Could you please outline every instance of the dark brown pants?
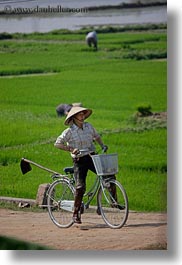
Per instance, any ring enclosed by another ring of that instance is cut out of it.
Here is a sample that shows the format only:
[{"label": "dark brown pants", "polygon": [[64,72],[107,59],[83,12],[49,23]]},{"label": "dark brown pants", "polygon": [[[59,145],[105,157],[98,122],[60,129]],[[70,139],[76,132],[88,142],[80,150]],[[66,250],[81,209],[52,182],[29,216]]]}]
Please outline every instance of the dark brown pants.
[{"label": "dark brown pants", "polygon": [[74,160],[74,174],[76,182],[76,189],[82,190],[83,193],[83,195],[86,189],[86,178],[88,171],[89,170],[90,170],[96,174],[95,166],[94,165],[91,157],[89,156],[91,155],[88,155],[84,156]]}]

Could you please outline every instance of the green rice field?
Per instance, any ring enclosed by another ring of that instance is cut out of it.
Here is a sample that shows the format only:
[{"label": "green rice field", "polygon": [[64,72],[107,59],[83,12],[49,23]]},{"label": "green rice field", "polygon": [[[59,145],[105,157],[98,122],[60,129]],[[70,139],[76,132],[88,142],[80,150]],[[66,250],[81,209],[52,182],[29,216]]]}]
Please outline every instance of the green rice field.
[{"label": "green rice field", "polygon": [[[50,173],[35,167],[28,174],[22,175],[20,168],[20,159],[24,157],[61,173],[64,167],[72,165],[70,154],[55,148],[54,143],[59,134],[65,129],[64,118],[57,117],[56,106],[61,103],[81,102],[84,106],[92,109],[93,113],[88,120],[100,133],[105,144],[109,145],[109,153],[118,153],[119,161],[119,171],[117,178],[123,185],[128,195],[130,209],[141,211],[167,211],[167,121],[163,118],[157,119],[150,117],[141,117],[137,115],[137,106],[150,105],[153,113],[165,113],[167,109],[167,44],[166,27],[161,28],[140,30],[137,29],[113,32],[100,30],[98,34],[99,47],[97,52],[87,46],[85,42],[85,30],[74,32],[57,31],[41,34],[5,34],[0,36],[0,136],[0,196],[8,196],[35,199],[39,185],[43,183],[47,183],[52,181]],[[89,173],[87,180],[88,187],[92,182],[93,174]]]}]

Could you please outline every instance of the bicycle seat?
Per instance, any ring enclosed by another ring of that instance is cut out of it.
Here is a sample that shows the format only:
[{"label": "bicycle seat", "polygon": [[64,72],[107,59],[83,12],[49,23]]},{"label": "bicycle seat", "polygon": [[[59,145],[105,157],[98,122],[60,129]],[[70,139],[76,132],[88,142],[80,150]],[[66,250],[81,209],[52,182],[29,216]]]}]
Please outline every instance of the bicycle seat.
[{"label": "bicycle seat", "polygon": [[66,174],[73,174],[74,172],[74,167],[73,166],[71,167],[66,167],[63,169]]}]

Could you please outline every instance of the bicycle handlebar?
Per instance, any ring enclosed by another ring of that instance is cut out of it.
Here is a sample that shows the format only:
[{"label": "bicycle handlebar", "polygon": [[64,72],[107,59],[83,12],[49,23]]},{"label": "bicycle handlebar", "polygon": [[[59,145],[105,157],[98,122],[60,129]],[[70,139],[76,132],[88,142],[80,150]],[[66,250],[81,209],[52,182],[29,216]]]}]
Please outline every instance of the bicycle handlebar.
[{"label": "bicycle handlebar", "polygon": [[[82,149],[78,150],[78,152],[76,155],[75,153],[75,157],[81,157],[79,156],[84,155],[84,153],[91,155],[92,152],[93,154],[93,151],[91,151],[88,149]],[[108,148],[109,147],[105,146],[100,150],[99,151],[99,152],[102,151],[102,153],[106,153],[108,149]]]}]

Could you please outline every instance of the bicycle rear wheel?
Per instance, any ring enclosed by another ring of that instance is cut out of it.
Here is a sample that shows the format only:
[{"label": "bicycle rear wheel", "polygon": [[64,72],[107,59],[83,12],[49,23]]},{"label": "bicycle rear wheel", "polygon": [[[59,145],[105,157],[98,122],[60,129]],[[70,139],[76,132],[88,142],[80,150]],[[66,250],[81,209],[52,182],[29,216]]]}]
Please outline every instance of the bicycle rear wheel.
[{"label": "bicycle rear wheel", "polygon": [[63,179],[59,179],[52,183],[47,193],[47,202],[48,212],[50,217],[54,224],[61,228],[66,228],[70,227],[73,223],[72,216],[73,216],[74,196],[74,188],[69,182],[69,180]]},{"label": "bicycle rear wheel", "polygon": [[126,223],[128,216],[128,200],[127,195],[123,187],[122,186],[117,180],[113,179],[109,179],[108,181],[106,180],[100,188],[98,194],[98,205],[100,209],[100,213],[101,213],[103,219],[108,226],[115,229],[120,228]]}]

